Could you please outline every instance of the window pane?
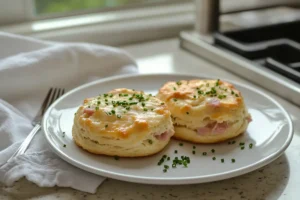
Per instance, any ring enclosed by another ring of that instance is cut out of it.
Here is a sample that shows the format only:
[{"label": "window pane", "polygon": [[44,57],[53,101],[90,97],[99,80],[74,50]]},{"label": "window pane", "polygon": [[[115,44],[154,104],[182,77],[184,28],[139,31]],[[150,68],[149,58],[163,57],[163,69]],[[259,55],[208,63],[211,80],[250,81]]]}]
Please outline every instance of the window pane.
[{"label": "window pane", "polygon": [[53,14],[58,14],[70,12],[75,11],[96,9],[111,8],[121,6],[125,6],[137,4],[146,4],[158,2],[162,2],[175,1],[177,0],[34,0],[35,4],[35,11],[36,15]]}]

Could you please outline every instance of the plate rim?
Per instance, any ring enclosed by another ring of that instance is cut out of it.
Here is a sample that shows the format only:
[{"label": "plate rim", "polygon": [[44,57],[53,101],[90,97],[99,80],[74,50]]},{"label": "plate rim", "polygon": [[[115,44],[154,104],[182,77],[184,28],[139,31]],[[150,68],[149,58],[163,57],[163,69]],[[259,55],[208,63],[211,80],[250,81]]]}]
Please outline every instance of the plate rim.
[{"label": "plate rim", "polygon": [[[42,119],[42,129],[48,144],[55,153],[58,156],[70,164],[83,170],[105,177],[129,182],[146,184],[169,185],[177,185],[201,183],[210,182],[227,179],[245,174],[258,169],[272,162],[282,155],[291,143],[294,133],[294,127],[290,116],[288,113],[280,103],[272,97],[265,93],[259,89],[243,83],[225,78],[207,75],[205,74],[202,75],[185,73],[149,73],[145,74],[127,74],[112,76],[104,78],[80,85],[67,92],[53,103],[47,110]],[[229,82],[235,85],[243,87],[252,91],[258,93],[272,102],[282,111],[287,120],[289,127],[288,137],[280,148],[275,152],[260,160],[245,167],[211,175],[174,178],[170,177],[150,178],[141,176],[129,175],[108,171],[96,168],[75,160],[71,157],[65,154],[62,150],[58,149],[54,143],[52,143],[49,134],[45,128],[46,126],[47,117],[52,109],[66,96],[70,94],[91,86],[105,82],[122,79],[142,77],[140,76],[172,76],[192,77],[206,79],[221,79]]]}]

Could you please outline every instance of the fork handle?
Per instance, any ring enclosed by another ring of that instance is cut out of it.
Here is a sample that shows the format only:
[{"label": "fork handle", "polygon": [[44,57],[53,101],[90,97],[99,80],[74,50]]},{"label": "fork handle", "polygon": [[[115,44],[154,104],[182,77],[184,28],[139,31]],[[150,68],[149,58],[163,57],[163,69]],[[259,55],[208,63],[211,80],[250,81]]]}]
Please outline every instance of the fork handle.
[{"label": "fork handle", "polygon": [[36,124],[35,126],[29,134],[22,143],[18,149],[11,157],[7,162],[9,162],[15,157],[19,155],[24,154],[24,153],[27,149],[32,140],[38,131],[40,130],[41,126],[40,124]]}]

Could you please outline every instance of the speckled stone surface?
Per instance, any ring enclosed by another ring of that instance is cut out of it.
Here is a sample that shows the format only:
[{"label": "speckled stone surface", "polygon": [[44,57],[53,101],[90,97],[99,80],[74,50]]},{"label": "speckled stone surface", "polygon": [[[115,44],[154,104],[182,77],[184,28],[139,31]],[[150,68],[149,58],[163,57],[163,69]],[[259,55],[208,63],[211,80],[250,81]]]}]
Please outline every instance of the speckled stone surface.
[{"label": "speckled stone surface", "polygon": [[[281,103],[291,116],[294,123],[295,133],[292,143],[283,155],[270,164],[260,169],[244,175],[230,179],[209,183],[175,186],[169,186],[147,185],[131,183],[116,180],[108,179],[100,186],[95,194],[90,194],[78,191],[68,188],[40,188],[24,179],[16,183],[11,187],[6,187],[0,184],[0,199],[7,200],[31,199],[52,200],[58,199],[75,200],[79,200],[83,199],[90,200],[100,199],[117,200],[144,200],[160,199],[179,200],[238,200],[242,199],[257,200],[274,199],[287,200],[300,200],[300,108],[293,105],[271,94],[275,98]],[[252,85],[252,84],[245,81],[216,66],[179,49],[177,40],[173,39],[135,45],[124,48],[132,54],[137,59],[141,73],[160,72],[172,72],[195,73],[204,72],[216,76],[225,77],[229,79],[236,80]]]}]

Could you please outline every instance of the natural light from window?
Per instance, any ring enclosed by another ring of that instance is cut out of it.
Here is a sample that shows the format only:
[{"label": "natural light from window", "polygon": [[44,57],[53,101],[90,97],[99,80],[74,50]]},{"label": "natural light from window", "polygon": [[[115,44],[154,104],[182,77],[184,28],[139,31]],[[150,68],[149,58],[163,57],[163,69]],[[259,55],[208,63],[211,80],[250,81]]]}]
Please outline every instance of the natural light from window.
[{"label": "natural light from window", "polygon": [[35,14],[39,16],[40,15],[46,15],[57,14],[68,13],[78,11],[91,10],[95,10],[111,8],[123,7],[135,5],[143,5],[155,3],[164,3],[177,1],[179,0],[34,0],[35,6]]}]

